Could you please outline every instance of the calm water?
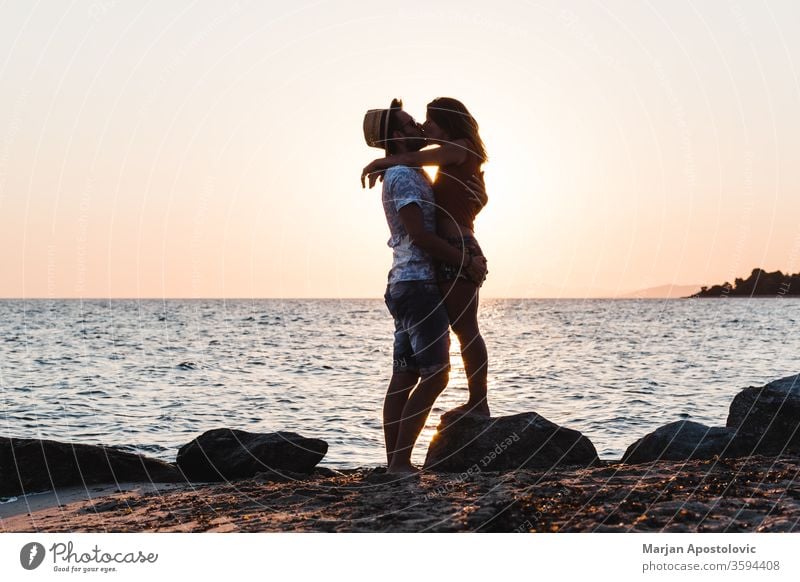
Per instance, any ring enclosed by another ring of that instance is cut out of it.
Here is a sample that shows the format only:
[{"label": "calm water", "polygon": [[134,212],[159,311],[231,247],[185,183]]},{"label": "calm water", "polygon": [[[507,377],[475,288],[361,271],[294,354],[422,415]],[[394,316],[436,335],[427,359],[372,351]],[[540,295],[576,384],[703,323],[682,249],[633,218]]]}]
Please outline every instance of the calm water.
[{"label": "calm water", "polygon": [[[290,430],[327,440],[330,447],[323,465],[349,467],[383,463],[381,404],[391,370],[392,323],[382,300],[0,300],[0,402],[2,435],[115,445],[172,461],[179,447],[207,429],[225,426],[254,431]],[[485,300],[480,316],[490,355],[490,401],[495,415],[532,411],[584,433],[594,442],[602,458],[619,458],[628,444],[657,426],[683,418],[724,426],[729,402],[739,389],[800,371],[800,299],[762,298],[705,300]],[[435,407],[414,453],[420,463],[442,412],[466,400],[466,381],[456,341],[453,337],[451,384]]]}]

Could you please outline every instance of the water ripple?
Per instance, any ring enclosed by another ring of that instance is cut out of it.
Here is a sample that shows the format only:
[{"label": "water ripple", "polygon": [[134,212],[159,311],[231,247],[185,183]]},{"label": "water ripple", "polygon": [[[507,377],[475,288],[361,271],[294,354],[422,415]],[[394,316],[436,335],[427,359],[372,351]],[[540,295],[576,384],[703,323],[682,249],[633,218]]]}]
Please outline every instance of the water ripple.
[{"label": "water ripple", "polygon": [[[383,463],[381,405],[391,372],[392,322],[382,300],[103,300],[0,300],[5,336],[0,345],[0,386],[6,434],[108,444],[173,461],[178,448],[205,430],[222,426],[262,431],[289,430],[326,439],[331,444],[325,463],[331,466]],[[796,333],[800,301],[783,297],[781,301],[735,299],[722,301],[560,300],[484,300],[480,317],[490,356],[490,398],[495,415],[532,411],[588,434],[604,457],[619,457],[634,439],[665,423],[684,418],[719,426],[725,423],[731,397],[741,389],[797,372],[794,358],[800,350],[800,334]],[[467,387],[457,341],[453,335],[451,384],[437,402],[414,454],[421,461],[441,412],[466,401]]]}]

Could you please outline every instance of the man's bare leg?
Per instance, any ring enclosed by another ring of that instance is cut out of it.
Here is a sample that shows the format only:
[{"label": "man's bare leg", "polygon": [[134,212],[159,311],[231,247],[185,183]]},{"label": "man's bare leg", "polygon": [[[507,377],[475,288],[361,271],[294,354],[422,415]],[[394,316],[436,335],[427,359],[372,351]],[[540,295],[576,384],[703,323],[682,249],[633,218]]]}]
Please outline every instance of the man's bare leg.
[{"label": "man's bare leg", "polygon": [[402,412],[394,453],[387,471],[389,473],[409,473],[418,472],[417,468],[412,465],[410,460],[414,445],[424,426],[426,420],[436,399],[446,387],[449,379],[449,367],[445,367],[438,372],[422,378],[408,399]]},{"label": "man's bare leg", "polygon": [[409,395],[419,379],[419,374],[415,372],[397,372],[392,375],[383,405],[383,426],[387,458],[387,466],[391,465],[398,434],[401,417]]}]

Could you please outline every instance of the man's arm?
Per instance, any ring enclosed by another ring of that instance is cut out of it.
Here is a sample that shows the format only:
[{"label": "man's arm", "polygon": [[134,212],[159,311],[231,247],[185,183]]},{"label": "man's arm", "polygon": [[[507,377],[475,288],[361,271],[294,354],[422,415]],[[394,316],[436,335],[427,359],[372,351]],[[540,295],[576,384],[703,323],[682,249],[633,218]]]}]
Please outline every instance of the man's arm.
[{"label": "man's arm", "polygon": [[484,172],[480,170],[479,174],[473,174],[467,182],[466,186],[470,193],[469,201],[474,205],[476,214],[488,203],[488,196],[486,192],[484,178]]},{"label": "man's arm", "polygon": [[422,210],[417,203],[409,203],[402,207],[398,212],[400,220],[413,243],[436,259],[451,264],[459,265],[473,281],[482,281],[487,272],[485,257],[474,257],[456,248],[434,233],[429,232],[425,230]]}]

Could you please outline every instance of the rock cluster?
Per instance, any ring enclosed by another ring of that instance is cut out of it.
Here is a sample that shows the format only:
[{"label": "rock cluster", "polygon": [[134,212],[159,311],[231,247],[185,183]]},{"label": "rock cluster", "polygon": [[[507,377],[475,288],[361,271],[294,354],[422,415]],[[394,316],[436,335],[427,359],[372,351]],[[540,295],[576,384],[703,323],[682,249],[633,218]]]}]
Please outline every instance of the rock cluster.
[{"label": "rock cluster", "polygon": [[[223,481],[261,476],[264,481],[280,481],[311,474],[327,452],[328,446],[325,441],[288,432],[260,434],[225,428],[205,432],[179,449],[175,465],[110,447],[65,443],[47,440],[0,437],[0,496],[5,497],[75,485],[133,482]],[[629,464],[669,461],[703,460],[758,455],[775,457],[800,454],[800,378],[800,374],[776,380],[760,387],[747,387],[733,399],[725,427],[712,427],[686,420],[667,424],[637,440],[625,452],[622,462]],[[591,441],[579,432],[556,424],[532,411],[514,415],[492,418],[469,415],[458,416],[440,424],[429,448],[424,467],[434,472],[475,474],[487,472],[526,470],[547,470],[563,466],[589,467],[598,463],[597,451]]]},{"label": "rock cluster", "polygon": [[678,421],[663,426],[641,438],[628,447],[622,459],[624,463],[641,463],[662,460],[678,460],[744,457],[755,454],[776,456],[786,453],[800,453],[800,375],[793,375],[773,381],[761,387],[748,387],[738,393],[733,399],[725,427],[711,427],[691,421]]},{"label": "rock cluster", "polygon": [[225,428],[208,431],[179,449],[176,465],[105,446],[65,443],[49,440],[0,437],[0,497],[7,497],[64,487],[104,483],[143,482],[216,481],[253,477],[260,473],[273,479],[280,478],[281,474],[310,473],[327,452],[327,443],[323,440],[305,438],[295,433],[285,432],[259,434]]}]

